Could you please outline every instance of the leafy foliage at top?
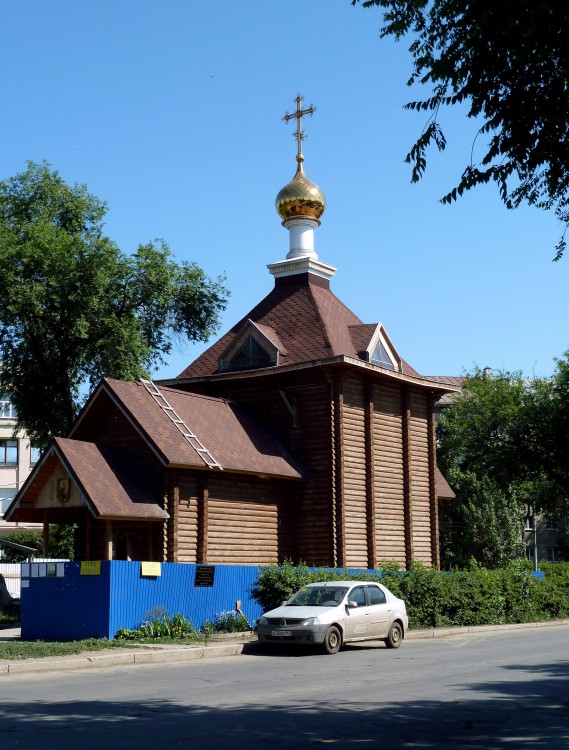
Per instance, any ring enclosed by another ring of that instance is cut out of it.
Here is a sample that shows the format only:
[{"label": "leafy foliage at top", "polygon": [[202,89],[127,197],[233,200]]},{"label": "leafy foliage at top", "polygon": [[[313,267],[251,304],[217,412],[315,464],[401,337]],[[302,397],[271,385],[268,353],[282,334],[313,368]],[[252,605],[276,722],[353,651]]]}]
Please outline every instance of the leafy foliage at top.
[{"label": "leafy foliage at top", "polygon": [[106,205],[80,185],[70,186],[48,165],[29,162],[26,171],[0,183],[0,270],[4,285],[0,301],[0,390],[10,394],[18,412],[19,424],[35,441],[44,445],[51,436],[67,434],[80,406],[80,394],[106,376],[128,380],[144,377],[170,352],[174,340],[206,341],[217,328],[219,313],[224,309],[227,295],[222,279],[210,280],[195,263],[176,263],[163,240],[141,245],[133,255],[126,255],[102,232]]},{"label": "leafy foliage at top", "polygon": [[[523,202],[545,209],[553,209],[563,225],[569,223],[569,16],[569,4],[560,0],[503,0],[495,3],[471,0],[352,0],[352,4],[361,3],[364,7],[379,6],[385,10],[381,37],[392,36],[397,40],[410,35],[412,39],[409,49],[413,59],[413,72],[408,84],[421,83],[431,88],[428,98],[408,103],[407,108],[431,113],[428,123],[407,156],[407,161],[413,165],[412,181],[419,180],[426,169],[426,149],[433,144],[442,152],[447,142],[438,121],[443,107],[465,103],[469,117],[479,117],[484,121],[477,134],[486,142],[486,151],[479,163],[468,163],[457,185],[441,201],[448,204],[476,185],[493,182],[498,186],[502,200],[508,208],[518,207]],[[565,230],[557,246],[556,261],[561,257],[566,246]]]}]

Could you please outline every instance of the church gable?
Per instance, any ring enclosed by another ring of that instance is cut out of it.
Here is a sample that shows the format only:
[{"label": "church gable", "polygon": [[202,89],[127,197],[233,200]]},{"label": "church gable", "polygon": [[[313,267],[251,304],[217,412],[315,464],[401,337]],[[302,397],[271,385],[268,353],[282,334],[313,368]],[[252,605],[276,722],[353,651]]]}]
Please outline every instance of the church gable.
[{"label": "church gable", "polygon": [[402,361],[391,342],[383,325],[379,323],[366,349],[366,358],[370,363],[380,367],[398,372],[403,372]]},{"label": "church gable", "polygon": [[269,326],[254,322],[249,319],[234,339],[219,358],[219,372],[255,369],[278,365],[281,357],[286,355],[286,350],[275,330]]}]

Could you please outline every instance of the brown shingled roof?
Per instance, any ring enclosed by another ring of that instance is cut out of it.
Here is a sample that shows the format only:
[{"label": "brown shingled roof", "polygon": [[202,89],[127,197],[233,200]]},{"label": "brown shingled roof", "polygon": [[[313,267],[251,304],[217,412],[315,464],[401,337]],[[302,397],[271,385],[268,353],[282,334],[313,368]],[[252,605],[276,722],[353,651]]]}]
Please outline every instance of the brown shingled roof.
[{"label": "brown shingled roof", "polygon": [[[329,287],[329,282],[313,274],[307,273],[277,279],[273,290],[229,331],[201,355],[179,375],[178,379],[209,376],[219,372],[219,360],[230,348],[232,343],[241,332],[248,319],[267,331],[267,337],[276,342],[281,341],[287,357],[280,364],[292,365],[340,356],[360,359],[376,328],[376,324],[365,324],[335,296]],[[416,371],[403,361],[403,374],[420,377]],[[363,339],[369,331],[369,337],[365,345]]]},{"label": "brown shingled roof", "polygon": [[[450,385],[460,389],[466,378],[465,376],[424,376],[424,379],[440,384]],[[456,393],[457,392],[451,392],[443,395],[437,402],[439,405],[444,406],[451,404]]]},{"label": "brown shingled roof", "polygon": [[151,520],[164,521],[169,516],[156,502],[156,494],[143,477],[130,471],[120,452],[94,443],[64,438],[55,438],[30,475],[6,513],[12,520],[39,520],[43,518],[44,508],[35,508],[35,502],[43,486],[59,462],[64,466],[78,487],[94,518],[107,518],[137,520]]},{"label": "brown shingled roof", "polygon": [[169,515],[156,504],[156,498],[142,477],[138,477],[128,471],[128,463],[120,452],[106,447],[87,442],[69,439],[57,438],[54,441],[70,471],[74,475],[83,491],[95,510],[95,515],[101,518],[121,517],[165,520]]},{"label": "brown shingled roof", "polygon": [[[224,399],[205,396],[161,386],[160,391],[179,416],[224,470],[268,475],[296,479],[301,479],[303,471],[296,460],[289,455],[269,427],[252,416],[244,409]],[[123,410],[135,424],[146,441],[152,444],[164,463],[203,469],[206,465],[200,456],[142,384],[109,379],[104,381],[104,386]]]},{"label": "brown shingled roof", "polygon": [[436,467],[435,477],[435,481],[436,493],[438,499],[455,499],[455,494],[448,483],[446,479],[439,469],[440,468]]}]

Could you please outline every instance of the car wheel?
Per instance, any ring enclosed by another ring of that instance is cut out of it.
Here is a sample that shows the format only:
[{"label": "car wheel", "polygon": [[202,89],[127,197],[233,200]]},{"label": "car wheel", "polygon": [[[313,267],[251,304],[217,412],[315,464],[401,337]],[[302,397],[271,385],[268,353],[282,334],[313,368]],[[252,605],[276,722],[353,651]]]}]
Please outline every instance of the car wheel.
[{"label": "car wheel", "polygon": [[342,641],[341,634],[339,630],[336,626],[331,626],[326,633],[325,638],[323,644],[323,649],[325,653],[330,654],[335,654],[341,649]]},{"label": "car wheel", "polygon": [[391,627],[388,634],[386,641],[385,641],[388,648],[397,648],[400,646],[403,639],[403,632],[401,624],[398,622],[394,622]]}]

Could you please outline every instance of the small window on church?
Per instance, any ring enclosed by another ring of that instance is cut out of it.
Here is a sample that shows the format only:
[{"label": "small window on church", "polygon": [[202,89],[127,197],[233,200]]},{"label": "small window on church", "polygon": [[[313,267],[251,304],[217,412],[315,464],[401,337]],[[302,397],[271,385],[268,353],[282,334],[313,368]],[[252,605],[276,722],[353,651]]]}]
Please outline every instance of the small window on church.
[{"label": "small window on church", "polygon": [[376,346],[373,351],[370,359],[373,365],[374,364],[388,369],[395,370],[395,367],[384,346],[381,341],[378,341]]},{"label": "small window on church", "polygon": [[270,366],[274,363],[270,354],[266,351],[262,347],[250,333],[228,362],[227,370],[238,370],[255,369]]}]

